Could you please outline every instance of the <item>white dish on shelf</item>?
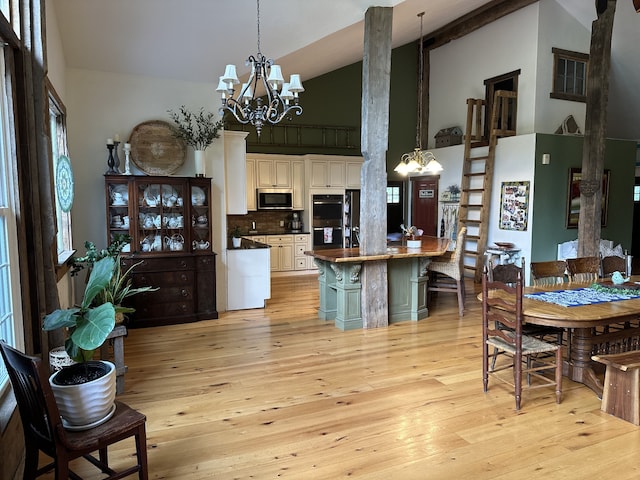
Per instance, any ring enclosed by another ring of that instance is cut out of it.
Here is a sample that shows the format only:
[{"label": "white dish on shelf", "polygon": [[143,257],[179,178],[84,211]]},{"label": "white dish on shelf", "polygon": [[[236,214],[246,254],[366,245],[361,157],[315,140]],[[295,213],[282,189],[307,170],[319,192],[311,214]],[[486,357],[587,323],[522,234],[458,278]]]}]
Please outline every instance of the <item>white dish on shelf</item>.
[{"label": "white dish on shelf", "polygon": [[203,205],[206,198],[206,197],[205,193],[203,189],[197,186],[192,186],[191,197],[192,205],[199,206]]},{"label": "white dish on shelf", "polygon": [[113,185],[113,187],[111,190],[112,205],[117,206],[126,206],[128,203],[128,186],[124,184]]},{"label": "white dish on shelf", "polygon": [[156,184],[151,184],[144,191],[144,198],[147,205],[152,207],[161,205],[166,206],[173,206],[178,198],[178,192],[170,185],[164,184],[160,185]]}]

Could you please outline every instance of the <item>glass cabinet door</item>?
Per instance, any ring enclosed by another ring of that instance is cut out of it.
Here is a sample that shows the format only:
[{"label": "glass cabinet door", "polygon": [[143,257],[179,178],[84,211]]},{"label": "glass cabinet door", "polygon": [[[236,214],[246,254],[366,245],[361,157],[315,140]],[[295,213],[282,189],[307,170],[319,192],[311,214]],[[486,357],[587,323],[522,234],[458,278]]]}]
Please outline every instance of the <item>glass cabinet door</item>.
[{"label": "glass cabinet door", "polygon": [[210,214],[210,182],[207,178],[207,182],[200,182],[192,179],[190,201],[191,199],[191,236],[192,242],[191,247],[193,252],[211,252],[212,247],[211,243]]},{"label": "glass cabinet door", "polygon": [[[127,179],[115,178],[109,178],[106,182],[107,205],[108,243],[114,242],[119,235],[130,235],[129,198],[129,183]],[[122,252],[131,252],[131,244],[126,244],[123,248]]]},{"label": "glass cabinet door", "polygon": [[145,253],[170,252],[183,252],[185,248],[185,183],[179,181],[171,182],[167,179],[159,179],[158,181],[138,182],[136,188],[138,208],[138,229],[137,236],[139,244],[139,251]]}]

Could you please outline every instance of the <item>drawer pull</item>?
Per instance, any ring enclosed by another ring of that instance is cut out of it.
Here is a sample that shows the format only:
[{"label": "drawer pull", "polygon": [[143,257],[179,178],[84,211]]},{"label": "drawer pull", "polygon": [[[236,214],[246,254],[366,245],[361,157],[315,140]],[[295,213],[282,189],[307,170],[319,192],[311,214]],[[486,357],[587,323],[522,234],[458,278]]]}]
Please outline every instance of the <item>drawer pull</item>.
[{"label": "drawer pull", "polygon": [[189,291],[185,289],[182,289],[181,291],[181,295],[186,298],[187,297],[189,296]]},{"label": "drawer pull", "polygon": [[185,282],[189,279],[188,278],[186,274],[182,274],[181,276],[181,280],[184,282]]}]

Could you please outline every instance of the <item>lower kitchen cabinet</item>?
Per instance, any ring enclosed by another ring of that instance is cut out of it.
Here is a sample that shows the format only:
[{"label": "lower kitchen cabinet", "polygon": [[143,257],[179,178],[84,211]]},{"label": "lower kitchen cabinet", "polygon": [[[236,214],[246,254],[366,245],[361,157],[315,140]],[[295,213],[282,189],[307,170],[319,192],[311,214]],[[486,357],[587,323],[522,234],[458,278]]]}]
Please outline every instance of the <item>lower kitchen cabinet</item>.
[{"label": "lower kitchen cabinet", "polygon": [[294,270],[294,248],[293,235],[269,235],[267,238],[267,242],[271,247],[270,251],[271,271],[290,271]]},{"label": "lower kitchen cabinet", "polygon": [[206,253],[171,255],[159,255],[140,257],[135,255],[121,258],[121,265],[124,270],[136,265],[131,275],[133,287],[151,286],[159,289],[152,292],[147,292],[131,297],[126,305],[135,308],[135,312],[129,315],[129,327],[144,327],[191,322],[199,320],[219,318],[216,308],[216,280],[215,261],[216,253]]},{"label": "lower kitchen cabinet", "polygon": [[295,247],[294,252],[294,270],[305,270],[309,269],[309,261],[313,257],[308,257],[303,253],[311,249],[310,242],[310,234],[293,234]]}]

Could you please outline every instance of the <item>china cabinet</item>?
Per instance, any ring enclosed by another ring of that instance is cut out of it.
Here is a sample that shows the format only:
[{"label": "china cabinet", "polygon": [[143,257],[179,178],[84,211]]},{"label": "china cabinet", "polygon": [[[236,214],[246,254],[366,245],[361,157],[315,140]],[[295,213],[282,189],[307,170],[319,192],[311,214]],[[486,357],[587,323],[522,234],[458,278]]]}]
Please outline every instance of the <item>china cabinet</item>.
[{"label": "china cabinet", "polygon": [[145,176],[105,175],[107,241],[111,242],[118,233],[131,235],[131,243],[125,246],[121,258],[124,269],[137,263],[132,276],[133,286],[148,285],[158,287],[157,291],[141,294],[131,298],[131,306],[137,310],[131,317],[131,327],[151,326],[216,318],[215,254],[212,250],[212,240],[210,200],[211,188],[210,179],[202,177]]}]

